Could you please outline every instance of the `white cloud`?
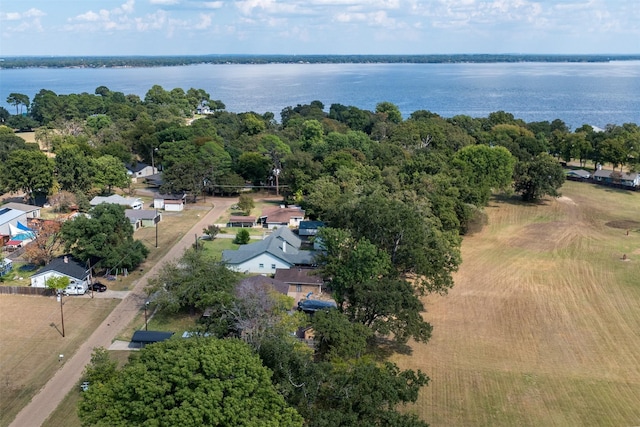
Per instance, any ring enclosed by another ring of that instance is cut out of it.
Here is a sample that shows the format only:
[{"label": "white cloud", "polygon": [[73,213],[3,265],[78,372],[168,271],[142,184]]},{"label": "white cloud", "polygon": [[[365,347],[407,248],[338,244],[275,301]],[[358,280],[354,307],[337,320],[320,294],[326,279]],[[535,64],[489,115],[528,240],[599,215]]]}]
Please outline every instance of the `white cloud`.
[{"label": "white cloud", "polygon": [[199,17],[200,18],[198,22],[194,25],[194,28],[197,29],[202,30],[210,27],[212,23],[212,15],[210,14],[200,14]]},{"label": "white cloud", "polygon": [[224,3],[221,1],[208,1],[206,2],[202,2],[201,5],[202,7],[210,9],[218,9],[222,7]]},{"label": "white cloud", "polygon": [[174,5],[180,3],[180,1],[178,0],[149,0],[149,3],[155,5]]},{"label": "white cloud", "polygon": [[21,14],[17,12],[11,12],[7,13],[0,15],[3,20],[10,20],[8,21],[18,20],[21,18]]},{"label": "white cloud", "polygon": [[168,19],[167,12],[160,10],[153,13],[149,14],[142,18],[136,18],[135,21],[136,25],[136,29],[141,32],[152,30],[156,30],[160,29],[167,23]]}]

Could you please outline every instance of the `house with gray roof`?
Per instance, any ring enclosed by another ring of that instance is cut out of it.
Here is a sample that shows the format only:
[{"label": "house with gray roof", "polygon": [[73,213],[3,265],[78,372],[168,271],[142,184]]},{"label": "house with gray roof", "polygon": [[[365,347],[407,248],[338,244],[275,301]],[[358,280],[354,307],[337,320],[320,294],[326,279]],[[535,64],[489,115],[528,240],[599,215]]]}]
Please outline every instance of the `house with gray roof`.
[{"label": "house with gray roof", "polygon": [[621,185],[625,187],[629,187],[634,188],[640,187],[640,173],[630,173],[600,169],[595,171],[593,175],[594,180],[601,183],[608,184],[616,184]]},{"label": "house with gray roof", "polygon": [[318,251],[308,250],[301,250],[302,240],[286,227],[281,227],[259,242],[243,245],[238,250],[224,250],[222,254],[222,260],[227,263],[228,268],[245,273],[275,274],[276,269],[285,269],[297,266],[311,266],[315,264],[315,257]]},{"label": "house with gray roof", "polygon": [[162,217],[161,213],[156,210],[147,210],[125,209],[125,216],[129,221],[132,226],[134,231],[140,228],[145,227],[152,227],[161,221]]},{"label": "house with gray roof", "polygon": [[65,276],[70,279],[70,287],[78,287],[87,291],[91,278],[90,269],[83,263],[75,259],[69,255],[65,255],[54,259],[35,273],[31,278],[31,287],[47,288],[46,282],[49,278],[56,277]]}]

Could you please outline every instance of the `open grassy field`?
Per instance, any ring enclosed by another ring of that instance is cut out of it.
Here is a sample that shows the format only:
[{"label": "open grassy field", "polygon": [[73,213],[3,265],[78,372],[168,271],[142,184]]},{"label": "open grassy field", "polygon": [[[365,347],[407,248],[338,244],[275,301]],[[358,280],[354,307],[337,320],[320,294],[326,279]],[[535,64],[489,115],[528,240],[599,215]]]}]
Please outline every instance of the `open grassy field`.
[{"label": "open grassy field", "polygon": [[640,194],[567,181],[560,199],[549,199],[538,205],[524,205],[514,198],[495,198],[488,209],[489,223],[480,233],[465,237],[462,246],[463,263],[455,278],[455,286],[447,296],[425,297],[427,312],[425,316],[434,326],[433,338],[426,345],[411,343],[413,354],[395,357],[403,368],[421,369],[431,377],[431,384],[423,390],[416,405],[409,409],[434,426],[640,426]]},{"label": "open grassy field", "polygon": [[[61,322],[60,303],[53,297],[3,295],[0,299],[0,362],[0,426],[7,426],[17,413],[48,380],[65,360],[59,361],[59,354],[71,355],[113,309],[120,300],[64,297],[64,312],[65,338],[61,334]],[[77,368],[83,370],[83,366]]]}]

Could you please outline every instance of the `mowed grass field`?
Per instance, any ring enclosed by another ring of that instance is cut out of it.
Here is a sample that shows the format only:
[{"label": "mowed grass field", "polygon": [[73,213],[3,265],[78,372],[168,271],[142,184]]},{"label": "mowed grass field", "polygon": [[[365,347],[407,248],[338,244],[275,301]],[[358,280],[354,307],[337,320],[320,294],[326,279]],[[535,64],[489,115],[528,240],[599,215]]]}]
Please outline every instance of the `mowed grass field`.
[{"label": "mowed grass field", "polygon": [[413,354],[397,356],[396,361],[404,368],[421,369],[431,377],[430,385],[422,390],[417,404],[409,409],[434,426],[640,426],[640,194],[569,181],[562,188],[563,197],[535,205],[523,205],[515,198],[496,198],[487,209],[489,223],[481,232],[464,238],[462,246],[463,263],[455,278],[455,287],[445,296],[425,297],[426,317],[434,327],[433,337],[428,344],[411,343]]},{"label": "mowed grass field", "polygon": [[[60,304],[55,297],[8,295],[1,295],[0,303],[0,426],[7,426],[19,411],[59,368],[112,310],[120,300],[76,297],[67,297],[63,298],[65,337],[61,336],[61,321]],[[59,354],[67,355],[60,361]],[[79,366],[78,370],[83,370],[85,366]]]}]

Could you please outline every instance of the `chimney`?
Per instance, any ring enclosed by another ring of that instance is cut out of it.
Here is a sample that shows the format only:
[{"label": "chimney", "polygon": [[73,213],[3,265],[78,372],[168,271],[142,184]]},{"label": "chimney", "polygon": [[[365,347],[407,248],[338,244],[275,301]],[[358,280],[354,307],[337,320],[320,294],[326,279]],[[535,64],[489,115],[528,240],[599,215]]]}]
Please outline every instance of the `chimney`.
[{"label": "chimney", "polygon": [[66,256],[64,256],[63,261],[64,263],[68,263],[68,257]]},{"label": "chimney", "polygon": [[287,243],[284,240],[283,243],[282,249],[285,254],[286,252]]}]

